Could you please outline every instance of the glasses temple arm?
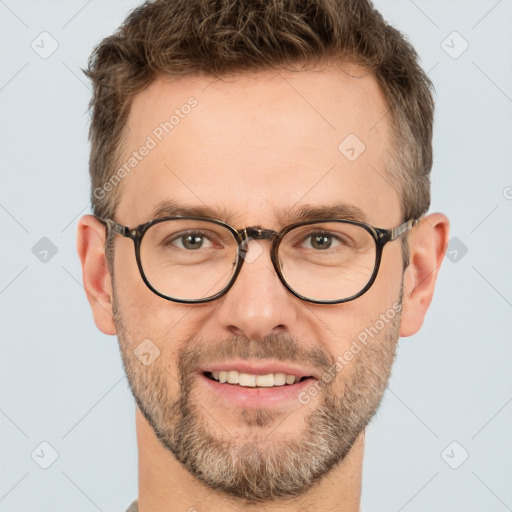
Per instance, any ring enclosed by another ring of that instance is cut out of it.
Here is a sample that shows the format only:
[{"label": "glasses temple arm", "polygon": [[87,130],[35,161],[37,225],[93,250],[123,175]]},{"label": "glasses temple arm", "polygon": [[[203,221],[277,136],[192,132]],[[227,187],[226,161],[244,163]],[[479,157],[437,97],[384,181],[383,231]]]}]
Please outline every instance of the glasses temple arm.
[{"label": "glasses temple arm", "polygon": [[408,221],[395,228],[393,228],[390,232],[390,237],[389,241],[394,240],[404,233],[411,229],[413,227],[419,224],[420,220],[421,219],[412,219]]},{"label": "glasses temple arm", "polygon": [[117,233],[125,237],[129,237],[130,236],[130,232],[129,228],[120,224],[119,224],[112,220],[108,218],[101,218],[97,217],[99,221],[106,225],[107,229],[107,231],[112,230]]}]

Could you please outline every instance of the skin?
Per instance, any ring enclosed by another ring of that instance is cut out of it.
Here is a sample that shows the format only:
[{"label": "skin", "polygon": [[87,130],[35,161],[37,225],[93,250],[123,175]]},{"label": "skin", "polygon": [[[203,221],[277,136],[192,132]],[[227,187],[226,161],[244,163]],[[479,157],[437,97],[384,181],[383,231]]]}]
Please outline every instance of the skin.
[{"label": "skin", "polygon": [[[410,264],[403,274],[401,241],[390,242],[385,248],[378,276],[370,290],[354,301],[329,306],[306,303],[289,293],[278,279],[269,259],[270,241],[250,242],[256,258],[245,264],[234,286],[221,299],[202,305],[179,304],[159,298],[145,286],[137,269],[132,240],[115,235],[114,282],[109,272],[104,249],[105,227],[89,214],[79,221],[77,245],[83,269],[83,281],[97,327],[105,334],[118,336],[124,366],[137,403],[136,418],[139,459],[139,508],[140,512],[181,511],[358,511],[360,502],[365,427],[377,409],[389,378],[398,339],[418,332],[432,299],[436,280],[447,246],[449,221],[442,213],[428,214],[409,234]],[[354,80],[338,68],[326,67],[318,70],[258,72],[219,81],[190,76],[171,81],[157,80],[134,98],[128,122],[127,155],[141,146],[152,131],[192,95],[199,103],[120,183],[120,201],[114,220],[132,227],[149,220],[154,206],[169,198],[187,206],[207,206],[218,211],[218,217],[239,229],[258,225],[278,231],[290,222],[290,215],[302,205],[323,206],[344,203],[359,207],[372,225],[389,229],[401,224],[401,200],[386,171],[391,134],[384,99],[373,76]],[[212,393],[197,377],[198,363],[222,362],[235,356],[292,362],[316,369],[320,374],[344,354],[360,333],[401,301],[401,309],[309,402],[271,408],[236,408]],[[349,133],[357,134],[367,148],[351,163],[337,148]],[[144,339],[150,339],[161,353],[149,366],[142,365],[133,352]]]}]

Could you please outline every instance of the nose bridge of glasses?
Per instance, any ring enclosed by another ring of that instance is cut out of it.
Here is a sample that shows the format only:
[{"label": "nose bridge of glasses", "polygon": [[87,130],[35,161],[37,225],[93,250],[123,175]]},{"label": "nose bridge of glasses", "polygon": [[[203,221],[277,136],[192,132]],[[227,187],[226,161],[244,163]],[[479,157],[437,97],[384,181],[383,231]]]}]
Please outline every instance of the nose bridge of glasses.
[{"label": "nose bridge of glasses", "polygon": [[269,240],[273,246],[275,242],[279,237],[279,233],[270,229],[264,229],[258,226],[253,226],[243,229],[240,233],[241,242],[239,246],[239,253],[245,261],[251,262],[259,256],[263,250],[261,246],[256,242],[255,246],[252,250],[252,256],[248,254],[249,248],[248,244],[253,240]]},{"label": "nose bridge of glasses", "polygon": [[241,242],[239,249],[240,252],[243,253],[247,252],[248,248],[248,243],[253,240],[269,240],[273,244],[275,240],[279,237],[279,233],[273,230],[269,229],[264,229],[258,226],[252,226],[244,229],[240,232]]},{"label": "nose bridge of glasses", "polygon": [[244,241],[252,239],[259,240],[264,240],[264,239],[273,241],[278,235],[278,232],[268,229],[264,229],[257,227],[246,227],[242,232],[242,237]]}]

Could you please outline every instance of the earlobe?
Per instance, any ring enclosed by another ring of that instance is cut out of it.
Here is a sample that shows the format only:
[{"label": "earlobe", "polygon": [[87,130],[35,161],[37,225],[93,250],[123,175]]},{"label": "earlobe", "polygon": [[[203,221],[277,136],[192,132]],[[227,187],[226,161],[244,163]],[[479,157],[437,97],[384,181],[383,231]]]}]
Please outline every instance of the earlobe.
[{"label": "earlobe", "polygon": [[108,335],[116,334],[113,318],[111,298],[112,294],[112,286],[105,253],[105,241],[106,231],[105,226],[92,215],[85,215],[79,220],[77,232],[77,250],[82,266],[83,283],[87,298],[91,307],[95,323],[99,330]]},{"label": "earlobe", "polygon": [[420,224],[409,234],[410,262],[404,274],[404,293],[403,297],[400,336],[405,337],[413,335],[421,328],[427,311],[432,300],[438,274],[447,249],[449,232],[449,219],[441,213],[434,213],[422,218]]}]

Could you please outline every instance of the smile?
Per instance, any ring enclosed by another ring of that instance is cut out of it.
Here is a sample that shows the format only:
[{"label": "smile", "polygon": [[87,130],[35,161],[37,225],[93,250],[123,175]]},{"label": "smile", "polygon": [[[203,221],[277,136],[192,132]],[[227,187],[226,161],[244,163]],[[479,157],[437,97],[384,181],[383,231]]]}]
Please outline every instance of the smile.
[{"label": "smile", "polygon": [[289,375],[281,372],[262,375],[258,375],[240,372],[236,370],[225,371],[205,372],[205,376],[214,381],[245,387],[266,387],[264,388],[280,386],[291,385],[297,382],[300,382],[310,377],[305,376],[298,378],[293,375]]}]

